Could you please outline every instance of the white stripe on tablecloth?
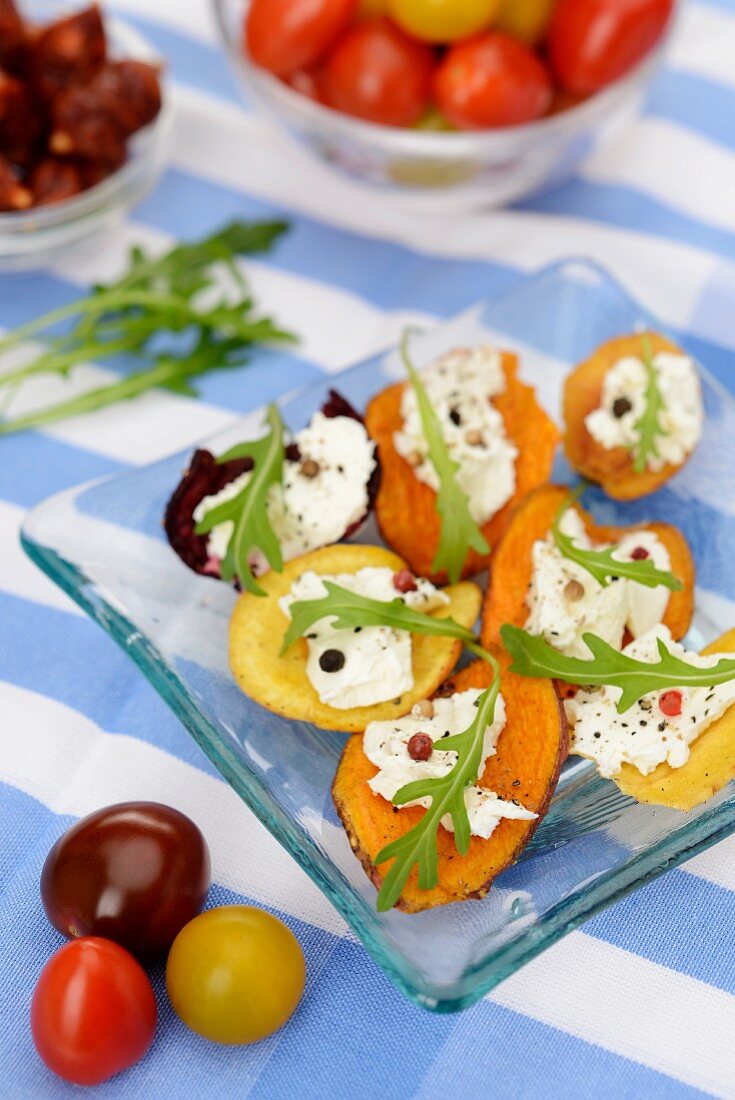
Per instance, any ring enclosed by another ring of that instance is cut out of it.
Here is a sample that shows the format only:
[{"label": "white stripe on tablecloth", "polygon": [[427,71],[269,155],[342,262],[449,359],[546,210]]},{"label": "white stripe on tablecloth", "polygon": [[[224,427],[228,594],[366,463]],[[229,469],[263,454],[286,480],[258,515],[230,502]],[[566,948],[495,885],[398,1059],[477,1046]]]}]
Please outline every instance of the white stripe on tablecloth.
[{"label": "white stripe on tablecloth", "polygon": [[76,614],[81,614],[79,607],[46,577],[44,573],[31,562],[24,552],[19,541],[19,533],[25,510],[0,499],[0,588],[16,597],[32,601],[48,607]]},{"label": "white stripe on tablecloth", "polygon": [[261,824],[227,784],[183,762],[148,743],[126,735],[106,733],[80,713],[46,696],[3,682],[3,722],[17,733],[3,748],[0,764],[0,780],[34,797],[56,813],[80,817],[103,806],[130,799],[162,801],[183,811],[200,826],[210,845],[214,880],[226,887],[336,934],[346,935],[346,925],[321,892]]},{"label": "white stripe on tablecloth", "polygon": [[735,158],[730,150],[672,121],[646,116],[624,130],[614,142],[599,149],[581,167],[580,176],[598,183],[621,185],[635,189],[701,222],[722,230],[735,233]]},{"label": "white stripe on tablecloth", "polygon": [[488,996],[496,1002],[701,1089],[723,1097],[733,1097],[733,1037],[735,1033],[735,998],[698,980],[672,970],[580,932],[574,932],[519,970]]},{"label": "white stripe on tablecloth", "polygon": [[711,81],[735,88],[735,18],[724,11],[704,4],[687,3],[683,7],[679,29],[671,44],[667,59],[667,67],[695,74]]},{"label": "white stripe on tablecloth", "polygon": [[[133,737],[106,733],[79,713],[45,696],[6,683],[2,685],[4,719],[19,734],[8,742],[0,759],[0,780],[34,797],[56,813],[80,816],[104,805],[131,798],[162,800],[191,816],[207,836],[212,855],[214,880],[228,888],[341,936],[350,934],[341,918],[307,876],[224,783]],[[735,997],[578,931],[548,951],[489,994],[495,1002],[701,1088],[725,1096],[731,1082],[731,1038],[735,1031]]]},{"label": "white stripe on tablecloth", "polygon": [[[651,310],[668,324],[683,328],[694,315],[704,288],[724,261],[699,248],[623,228],[602,225],[586,219],[508,210],[438,217],[415,212],[366,189],[327,168],[279,132],[267,120],[180,84],[175,91],[180,107],[174,164],[191,174],[292,209],[329,224],[362,234],[367,223],[372,236],[397,242],[424,254],[509,264],[528,271],[568,255],[573,241],[573,252],[595,258],[620,278]],[[211,125],[216,112],[217,128]],[[735,161],[729,157],[731,173]],[[667,184],[670,172],[663,173]]]}]

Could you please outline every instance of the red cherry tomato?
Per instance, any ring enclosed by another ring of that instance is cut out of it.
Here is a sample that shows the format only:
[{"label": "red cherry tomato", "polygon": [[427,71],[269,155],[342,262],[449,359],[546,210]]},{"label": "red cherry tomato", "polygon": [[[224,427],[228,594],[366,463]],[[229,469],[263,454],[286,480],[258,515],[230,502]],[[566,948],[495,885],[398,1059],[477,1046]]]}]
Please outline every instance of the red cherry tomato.
[{"label": "red cherry tomato", "polygon": [[434,54],[431,48],[410,38],[386,19],[365,21],[347,32],[340,40],[326,62],[323,73],[322,86],[326,102],[335,109],[380,124],[399,127],[411,126],[422,116],[429,102],[434,61]]},{"label": "red cherry tomato", "polygon": [[557,0],[552,16],[548,38],[548,50],[551,66],[559,82],[568,90],[582,95],[594,93],[621,77],[646,55],[662,35],[673,9],[673,0]]},{"label": "red cherry tomato", "polygon": [[155,802],[128,802],[98,810],[71,827],[51,849],[44,864],[41,879],[41,896],[49,921],[66,937],[102,936],[116,941],[140,958],[151,958],[166,951],[182,927],[202,910],[210,881],[210,861],[206,843],[197,825],[177,810]]},{"label": "red cherry tomato", "polygon": [[245,26],[245,48],[255,63],[280,76],[288,76],[300,69],[312,67],[322,57],[357,12],[360,0],[252,0],[247,14]]},{"label": "red cherry tomato", "polygon": [[113,942],[94,937],[85,937],[66,944],[45,965],[35,989],[31,1006],[31,1025],[33,1040],[40,1057],[51,1070],[66,1080],[81,1085],[99,1084],[142,1059],[152,1043],[157,1019],[156,1001],[149,980],[139,963],[125,950]]},{"label": "red cherry tomato", "polygon": [[435,99],[441,112],[452,124],[461,129],[478,129],[509,126],[528,122],[546,113],[552,102],[552,85],[548,71],[537,55],[517,40],[500,32],[490,32],[452,47],[437,70],[434,82]]}]

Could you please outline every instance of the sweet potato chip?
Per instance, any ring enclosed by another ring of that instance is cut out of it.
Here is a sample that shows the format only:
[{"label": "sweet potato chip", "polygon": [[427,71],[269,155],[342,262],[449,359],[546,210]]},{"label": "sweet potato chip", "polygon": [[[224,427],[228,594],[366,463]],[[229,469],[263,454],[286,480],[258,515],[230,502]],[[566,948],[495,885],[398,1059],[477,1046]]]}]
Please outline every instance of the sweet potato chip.
[{"label": "sweet potato chip", "polygon": [[[499,644],[501,626],[506,622],[522,628],[526,624],[529,612],[525,601],[532,574],[532,549],[534,542],[545,538],[560,507],[568,495],[568,488],[548,484],[534,491],[516,509],[506,532],[491,556],[491,575],[483,611],[482,639],[484,645]],[[675,639],[683,638],[689,628],[693,611],[695,568],[689,547],[682,533],[674,526],[656,522],[623,527],[596,525],[593,520],[579,505],[574,504],[593,543],[611,543],[619,541],[623,536],[637,530],[652,531],[667,548],[671,562],[671,572],[683,582],[682,590],[671,593],[663,619]]]},{"label": "sweet potato chip", "polygon": [[[405,568],[405,562],[394,554],[380,547],[341,544],[323,548],[287,562],[282,573],[271,571],[258,581],[267,596],[260,597],[247,593],[240,596],[232,616],[230,632],[230,663],[237,682],[243,691],[261,705],[285,717],[311,722],[322,728],[360,733],[372,720],[386,720],[406,714],[415,703],[430,696],[454,667],[461,651],[461,642],[448,638],[413,635],[412,643],[414,687],[399,699],[366,707],[337,709],[321,702],[306,674],[307,642],[302,638],[281,657],[279,652],[289,620],[279,606],[279,599],[288,593],[298,577],[309,569],[321,574],[354,573],[364,567],[387,567],[398,573]],[[471,628],[480,612],[481,592],[474,584],[465,582],[446,588],[451,603],[433,613],[434,618],[451,617],[465,627]]]},{"label": "sweet potato chip", "polygon": [[[664,762],[646,777],[630,764],[624,764],[614,779],[621,791],[639,801],[686,811],[690,811],[710,798],[735,778],[735,707],[731,707],[692,743],[688,763],[677,769]],[[728,632],[702,650],[703,655],[718,653],[735,653],[735,629]]]},{"label": "sweet potato chip", "polygon": [[[630,335],[612,339],[598,348],[592,356],[575,368],[566,379],[563,396],[564,448],[570,463],[581,475],[599,484],[613,498],[623,500],[634,499],[653,493],[679,470],[680,466],[667,464],[657,471],[647,470],[635,473],[632,452],[622,447],[607,449],[590,435],[585,423],[586,417],[601,405],[604,376],[619,360],[627,356],[641,356],[641,335]],[[659,334],[650,333],[651,352],[665,351],[684,354],[678,346]]]},{"label": "sweet potato chip", "polygon": [[[485,897],[494,879],[517,859],[548,808],[569,745],[564,709],[550,680],[525,679],[508,671],[509,658],[498,652],[502,667],[501,686],[508,719],[497,743],[496,754],[488,759],[480,784],[506,799],[515,799],[539,816],[533,821],[502,819],[488,840],[472,836],[466,857],[457,852],[452,834],[440,827],[438,832],[439,884],[431,890],[419,890],[415,868],[406,885],[397,907],[411,913],[453,902]],[[378,888],[390,864],[375,865],[375,857],[382,848],[414,827],[425,812],[421,807],[410,807],[394,812],[392,805],[369,788],[368,782],[378,771],[363,752],[361,735],[348,740],[333,785],[334,802],[354,850],[369,877]],[[452,677],[451,683],[444,686],[441,693],[488,687],[493,676],[487,663],[477,661]]]},{"label": "sweet potato chip", "polygon": [[[440,583],[446,583],[446,575],[431,573],[440,535],[440,519],[436,510],[436,492],[416,477],[410,466],[394,447],[393,436],[402,426],[400,404],[406,382],[389,387],[377,395],[368,406],[365,421],[368,432],[377,442],[383,477],[376,503],[376,516],[382,534],[387,543],[406,560],[414,572]],[[492,401],[503,417],[508,435],[520,451],[516,463],[516,488],[513,498],[485,524],[482,530],[491,547],[497,542],[506,526],[514,505],[532,489],[546,482],[550,474],[559,434],[555,425],[537,402],[534,390],[517,379],[517,356],[503,352],[503,368],[506,378],[506,390]],[[485,567],[487,559],[470,550],[463,571],[463,577],[472,576]]]}]

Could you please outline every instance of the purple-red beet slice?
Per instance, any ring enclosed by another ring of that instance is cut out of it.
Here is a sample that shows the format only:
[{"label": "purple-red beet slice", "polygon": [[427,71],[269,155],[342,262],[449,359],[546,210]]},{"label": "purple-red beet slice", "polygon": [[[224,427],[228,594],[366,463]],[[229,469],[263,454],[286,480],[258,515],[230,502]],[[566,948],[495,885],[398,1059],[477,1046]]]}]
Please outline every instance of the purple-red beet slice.
[{"label": "purple-red beet slice", "polygon": [[[196,534],[193,513],[204,498],[218,493],[229,483],[252,467],[252,459],[240,459],[220,464],[207,449],[199,449],[194,452],[189,466],[167,504],[164,517],[164,526],[170,545],[185,564],[197,573],[220,579],[219,561],[209,555],[207,550],[208,536]],[[363,423],[363,419],[347,400],[334,390],[330,390],[321,411],[326,418],[348,417]],[[347,538],[363,525],[374,505],[380,482],[380,468],[377,462],[367,486],[368,500],[368,512],[345,531],[343,538]],[[285,450],[288,461],[299,461],[301,457],[297,443],[290,443]]]}]

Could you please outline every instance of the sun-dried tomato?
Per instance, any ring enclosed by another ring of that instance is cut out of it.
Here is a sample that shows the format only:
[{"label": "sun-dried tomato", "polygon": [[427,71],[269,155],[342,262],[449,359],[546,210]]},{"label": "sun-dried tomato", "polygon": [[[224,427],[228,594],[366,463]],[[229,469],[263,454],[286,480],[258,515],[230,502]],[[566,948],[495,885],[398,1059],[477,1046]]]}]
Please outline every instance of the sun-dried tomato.
[{"label": "sun-dried tomato", "polygon": [[154,66],[135,60],[107,62],[93,78],[88,87],[98,98],[100,105],[114,116],[124,134],[128,136],[150,123],[159,113],[161,106],[161,97],[158,71]]},{"label": "sun-dried tomato", "polygon": [[81,11],[52,23],[41,29],[32,42],[30,67],[33,81],[42,97],[51,100],[73,84],[88,82],[106,60],[106,38],[101,13],[96,4]]},{"label": "sun-dried tomato", "polygon": [[32,202],[31,192],[21,184],[15,171],[7,159],[0,155],[0,211],[18,211],[28,208]]},{"label": "sun-dried tomato", "polygon": [[26,33],[22,20],[13,0],[0,0],[0,66],[12,73],[18,72],[24,64],[25,59]]},{"label": "sun-dried tomato", "polygon": [[42,120],[36,105],[28,88],[21,80],[0,71],[0,153],[13,163],[27,168],[37,154],[42,127]]},{"label": "sun-dried tomato", "polygon": [[82,173],[75,163],[48,156],[36,165],[30,174],[28,181],[35,205],[50,205],[70,198],[81,192],[84,188]]},{"label": "sun-dried tomato", "polygon": [[62,156],[78,156],[104,163],[121,164],[125,158],[125,135],[114,114],[101,103],[92,87],[86,85],[71,88],[57,97],[52,106],[52,121],[49,148],[52,153]]}]

